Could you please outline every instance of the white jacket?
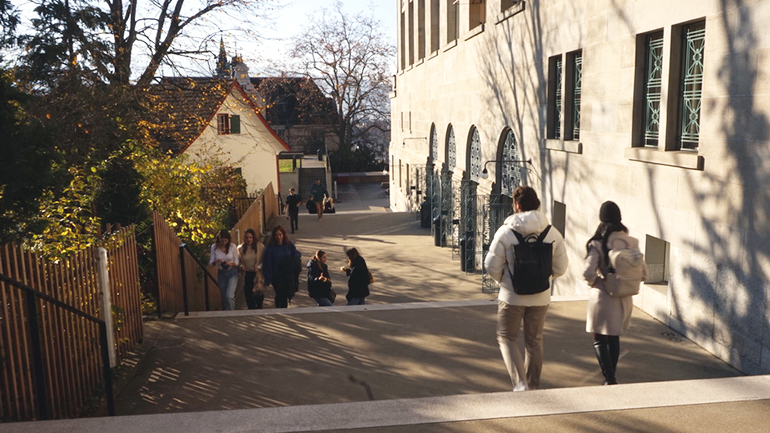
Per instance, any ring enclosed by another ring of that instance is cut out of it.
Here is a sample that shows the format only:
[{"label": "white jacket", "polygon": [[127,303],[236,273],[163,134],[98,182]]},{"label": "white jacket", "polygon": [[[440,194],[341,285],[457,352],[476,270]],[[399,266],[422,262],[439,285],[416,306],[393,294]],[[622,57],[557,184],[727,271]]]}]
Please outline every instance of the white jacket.
[{"label": "white jacket", "polygon": [[[514,255],[513,246],[519,243],[512,229],[525,236],[532,234],[540,234],[549,224],[546,216],[539,210],[516,213],[507,218],[501,227],[497,230],[484,263],[486,270],[500,285],[499,300],[511,305],[524,306],[541,306],[550,304],[551,290],[531,295],[518,295],[513,290],[511,275],[513,271]],[[569,263],[564,240],[560,232],[552,226],[544,240],[544,242],[553,244],[552,265],[552,279],[561,276],[566,272]],[[508,272],[504,272],[507,267]]]}]

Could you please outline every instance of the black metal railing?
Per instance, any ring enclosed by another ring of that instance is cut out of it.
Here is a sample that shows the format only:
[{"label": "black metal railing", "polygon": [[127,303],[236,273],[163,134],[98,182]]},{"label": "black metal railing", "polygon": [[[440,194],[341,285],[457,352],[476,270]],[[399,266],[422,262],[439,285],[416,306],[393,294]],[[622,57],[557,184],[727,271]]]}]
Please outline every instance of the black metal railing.
[{"label": "black metal railing", "polygon": [[179,256],[180,260],[182,280],[184,314],[184,315],[189,317],[189,298],[186,275],[185,252],[191,257],[203,273],[204,279],[204,299],[205,311],[210,311],[209,294],[209,280],[214,281],[215,287],[219,288],[217,280],[207,269],[205,265],[195,256],[187,244],[185,242],[179,246],[180,252]]},{"label": "black metal railing", "polygon": [[97,324],[99,329],[104,381],[108,412],[110,416],[115,416],[115,407],[107,335],[107,330],[105,321],[90,315],[41,292],[12,279],[0,273],[0,280],[24,292],[25,296],[33,364],[33,381],[35,405],[38,420],[47,420],[51,418],[48,402],[46,398],[47,392],[47,387],[44,363],[43,349],[39,324],[40,320],[36,298]]}]

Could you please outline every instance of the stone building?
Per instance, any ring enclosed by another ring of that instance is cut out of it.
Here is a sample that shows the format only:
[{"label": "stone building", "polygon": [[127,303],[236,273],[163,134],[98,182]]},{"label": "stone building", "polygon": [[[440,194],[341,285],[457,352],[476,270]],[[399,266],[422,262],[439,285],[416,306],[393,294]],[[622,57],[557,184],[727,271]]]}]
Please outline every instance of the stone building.
[{"label": "stone building", "polygon": [[571,264],[569,272],[555,283],[554,294],[585,295],[589,289],[580,278],[586,243],[598,224],[598,208],[605,199],[617,202],[632,236],[639,237],[651,274],[634,304],[746,373],[769,373],[770,367],[770,189],[766,186],[770,176],[770,34],[762,30],[770,15],[770,0],[594,0],[485,0],[393,0],[398,2],[398,70],[392,95],[392,139],[390,147],[390,205],[397,210],[414,210],[425,201],[436,243],[453,249],[463,270],[480,273],[482,290],[495,291],[494,283],[483,273],[482,260],[492,235],[510,210],[511,192],[519,184],[531,185],[540,193],[544,211],[567,240]]}]

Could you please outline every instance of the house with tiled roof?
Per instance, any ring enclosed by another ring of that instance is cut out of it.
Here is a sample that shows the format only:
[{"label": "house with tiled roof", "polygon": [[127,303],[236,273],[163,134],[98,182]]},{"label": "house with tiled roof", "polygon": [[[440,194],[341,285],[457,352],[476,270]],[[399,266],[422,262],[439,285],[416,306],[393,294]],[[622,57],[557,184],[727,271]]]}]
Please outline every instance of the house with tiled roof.
[{"label": "house with tiled roof", "polygon": [[250,193],[262,189],[270,182],[280,191],[280,180],[278,172],[278,156],[280,152],[289,151],[290,147],[275,132],[266,121],[254,101],[236,80],[224,78],[203,78],[181,77],[162,79],[148,90],[157,110],[156,126],[153,130],[154,137],[160,146],[177,154],[185,154],[194,160],[203,162],[215,160],[240,170]]}]

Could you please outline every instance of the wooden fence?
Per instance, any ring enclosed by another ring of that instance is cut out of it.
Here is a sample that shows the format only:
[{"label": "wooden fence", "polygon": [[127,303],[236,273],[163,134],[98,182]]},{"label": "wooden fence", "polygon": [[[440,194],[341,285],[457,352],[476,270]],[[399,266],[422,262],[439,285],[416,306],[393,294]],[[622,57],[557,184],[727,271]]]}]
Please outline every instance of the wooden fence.
[{"label": "wooden fence", "polygon": [[[104,377],[98,326],[81,317],[38,299],[37,304],[47,394],[45,398],[51,418],[65,418],[76,417],[97,393]],[[88,248],[58,262],[50,262],[17,246],[7,245],[0,249],[0,273],[8,277],[71,306],[91,316],[102,317],[96,261],[98,254],[98,248]],[[27,302],[23,292],[0,281],[0,421],[22,421],[36,419],[35,404],[36,397],[33,385],[33,358]],[[114,335],[117,359],[121,359],[142,337],[142,322],[139,280],[134,229],[131,225],[115,233],[102,245],[108,252],[108,265],[111,299],[113,306],[111,318],[116,325]]]},{"label": "wooden fence", "polygon": [[[221,299],[216,281],[206,275],[189,252],[183,254],[184,266],[184,280],[182,274],[182,265],[180,261],[180,246],[183,242],[157,212],[153,212],[154,241],[156,258],[159,314],[173,314],[184,311],[183,287],[186,285],[188,296],[188,311],[205,311],[207,306],[206,301],[208,293],[208,308],[212,310],[221,309]],[[233,243],[240,243],[246,229],[251,228],[259,234],[266,230],[266,222],[280,213],[277,197],[271,182],[245,211],[240,219],[231,230]],[[216,267],[205,267],[211,276],[216,277]]]}]

